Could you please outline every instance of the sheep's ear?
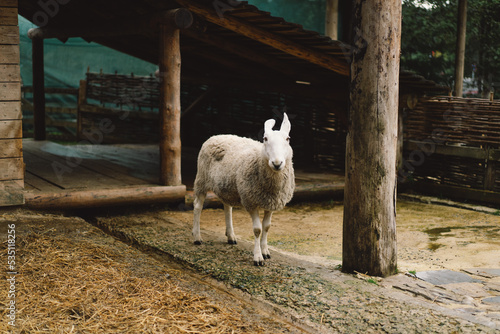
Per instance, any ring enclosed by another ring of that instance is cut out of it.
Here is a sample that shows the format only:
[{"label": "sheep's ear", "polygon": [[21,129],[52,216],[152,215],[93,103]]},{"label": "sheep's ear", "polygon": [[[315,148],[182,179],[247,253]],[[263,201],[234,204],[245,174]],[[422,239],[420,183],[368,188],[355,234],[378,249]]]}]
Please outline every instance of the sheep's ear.
[{"label": "sheep's ear", "polygon": [[284,116],[283,121],[281,125],[280,132],[281,132],[287,136],[289,135],[291,128],[291,124],[288,117],[286,113],[284,113]]},{"label": "sheep's ear", "polygon": [[264,133],[268,133],[272,132],[274,126],[276,121],[274,119],[270,119],[266,121],[264,125]]}]

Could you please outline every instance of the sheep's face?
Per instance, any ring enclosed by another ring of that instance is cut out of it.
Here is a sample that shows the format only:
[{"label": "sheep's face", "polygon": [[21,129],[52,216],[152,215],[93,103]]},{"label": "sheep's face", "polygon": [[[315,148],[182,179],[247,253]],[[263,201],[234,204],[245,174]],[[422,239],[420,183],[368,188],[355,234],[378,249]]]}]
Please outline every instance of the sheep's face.
[{"label": "sheep's face", "polygon": [[274,131],[272,127],[276,124],[274,119],[267,120],[264,125],[264,134],[263,141],[264,145],[263,154],[268,163],[268,166],[273,170],[277,172],[283,170],[287,162],[292,158],[293,152],[289,142],[289,135],[291,127],[288,117],[285,112],[283,121],[280,130]]}]

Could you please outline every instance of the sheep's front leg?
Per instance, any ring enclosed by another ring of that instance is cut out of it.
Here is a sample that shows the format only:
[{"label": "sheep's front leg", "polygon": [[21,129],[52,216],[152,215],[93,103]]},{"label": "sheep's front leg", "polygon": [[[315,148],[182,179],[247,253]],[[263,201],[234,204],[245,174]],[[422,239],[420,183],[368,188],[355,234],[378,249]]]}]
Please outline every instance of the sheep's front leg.
[{"label": "sheep's front leg", "polygon": [[259,266],[263,266],[264,264],[264,260],[261,249],[261,243],[260,243],[262,231],[262,225],[259,217],[259,213],[257,209],[250,211],[251,219],[252,217],[253,229],[255,238],[254,251],[253,250],[254,258],[253,256],[254,265]]},{"label": "sheep's front leg", "polygon": [[226,227],[226,235],[228,239],[228,244],[237,244],[236,237],[234,233],[232,219],[232,206],[231,206],[224,204],[224,208]]},{"label": "sheep's front leg", "polygon": [[202,241],[200,229],[200,221],[201,211],[202,211],[206,194],[195,194],[194,205],[194,210],[193,229],[192,233],[194,238],[194,244],[199,245],[203,242]]},{"label": "sheep's front leg", "polygon": [[272,211],[265,211],[264,214],[263,223],[262,221],[263,229],[261,239],[261,246],[262,254],[264,259],[269,259],[271,258],[267,243],[267,236],[271,225],[271,221]]}]

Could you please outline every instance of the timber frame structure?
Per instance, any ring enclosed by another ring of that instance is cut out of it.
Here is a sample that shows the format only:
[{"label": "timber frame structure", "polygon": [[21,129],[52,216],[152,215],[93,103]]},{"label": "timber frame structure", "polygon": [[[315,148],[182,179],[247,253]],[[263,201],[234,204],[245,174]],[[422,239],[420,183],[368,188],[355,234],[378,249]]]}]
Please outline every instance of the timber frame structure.
[{"label": "timber frame structure", "polygon": [[[181,150],[180,131],[180,81],[224,87],[236,87],[249,90],[280,92],[335,102],[346,101],[349,91],[348,79],[350,66],[351,46],[305,29],[300,25],[287,22],[244,2],[201,0],[122,0],[102,1],[92,0],[52,1],[42,2],[34,0],[0,0],[0,24],[9,24],[10,28],[0,27],[0,46],[15,53],[11,60],[4,60],[4,52],[0,53],[0,71],[4,71],[3,64],[9,64],[10,82],[0,85],[14,95],[6,100],[2,92],[0,98],[13,105],[11,114],[0,113],[0,125],[8,129],[8,135],[0,132],[2,140],[8,140],[8,149],[2,148],[0,163],[8,163],[11,174],[2,176],[0,206],[22,204],[23,172],[20,127],[19,93],[20,89],[18,37],[14,36],[6,43],[4,38],[17,29],[17,12],[41,27],[28,32],[33,42],[34,140],[45,140],[45,115],[43,53],[43,39],[54,38],[64,41],[72,37],[80,37],[159,65],[160,85],[160,163],[161,169],[158,202],[168,189],[183,198],[185,191],[181,178],[180,154]],[[400,73],[400,93],[414,93],[432,90],[443,91],[443,87],[409,73]],[[99,205],[99,196],[89,205]],[[134,196],[142,196],[139,191]]]}]

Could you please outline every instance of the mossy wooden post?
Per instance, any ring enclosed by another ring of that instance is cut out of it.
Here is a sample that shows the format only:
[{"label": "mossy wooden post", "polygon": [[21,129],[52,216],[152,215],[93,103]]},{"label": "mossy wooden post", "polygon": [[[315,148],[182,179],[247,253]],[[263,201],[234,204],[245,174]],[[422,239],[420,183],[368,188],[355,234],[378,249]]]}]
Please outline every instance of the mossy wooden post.
[{"label": "mossy wooden post", "polygon": [[193,19],[191,13],[185,9],[178,9],[167,12],[164,19],[160,24],[160,50],[159,60],[160,82],[160,185],[176,186],[181,185],[181,138],[180,134],[181,108],[180,99],[181,87],[181,73],[180,32],[179,28],[186,28],[191,25]]},{"label": "mossy wooden post", "polygon": [[347,272],[359,272],[377,276],[387,276],[395,273],[397,264],[396,231],[396,155],[398,124],[399,59],[400,53],[401,19],[401,0],[377,0],[369,1],[355,0],[354,5],[354,31],[355,37],[351,68],[350,115],[346,151],[346,179],[344,201],[343,244],[343,258],[342,271]]}]

